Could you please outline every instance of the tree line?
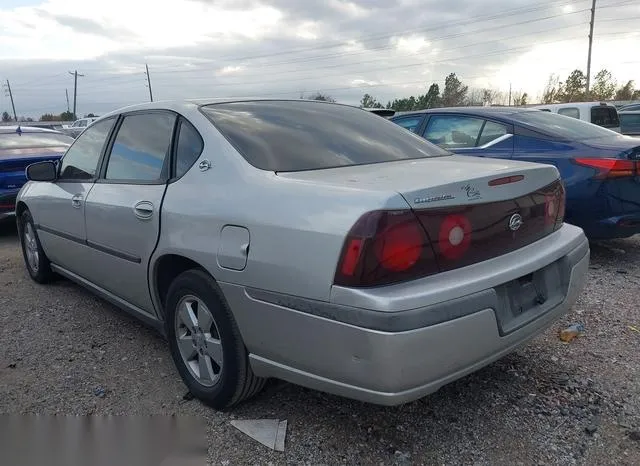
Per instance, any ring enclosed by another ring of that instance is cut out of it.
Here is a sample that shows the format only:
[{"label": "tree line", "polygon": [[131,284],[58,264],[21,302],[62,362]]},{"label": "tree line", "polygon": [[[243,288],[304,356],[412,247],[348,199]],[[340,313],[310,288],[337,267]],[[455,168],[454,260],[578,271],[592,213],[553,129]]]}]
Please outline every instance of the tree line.
[{"label": "tree line", "polygon": [[[368,93],[364,94],[360,102],[360,107],[365,108],[393,109],[397,111],[408,111],[442,107],[497,105],[503,105],[524,106],[531,103],[529,95],[525,92],[514,92],[510,94],[490,88],[471,88],[460,80],[455,73],[450,73],[445,79],[442,91],[437,83],[432,83],[425,94],[394,99],[384,104]],[[626,101],[640,99],[640,89],[635,89],[635,82],[631,80],[619,86],[608,70],[604,69],[597,73],[588,93],[586,89],[586,76],[582,71],[577,69],[570,73],[564,81],[558,75],[552,74],[549,79],[539,100],[543,104],[572,102],[593,100],[598,101],[612,100]],[[316,100],[335,101],[331,96],[319,92],[307,98]]]}]

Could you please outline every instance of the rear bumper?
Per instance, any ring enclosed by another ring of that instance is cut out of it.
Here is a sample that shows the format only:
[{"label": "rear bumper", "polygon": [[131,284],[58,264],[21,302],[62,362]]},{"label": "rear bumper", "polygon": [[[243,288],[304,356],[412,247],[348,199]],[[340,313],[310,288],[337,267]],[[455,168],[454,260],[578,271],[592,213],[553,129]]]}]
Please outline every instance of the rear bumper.
[{"label": "rear bumper", "polygon": [[[380,293],[387,293],[385,302],[380,295],[361,298],[359,302],[377,303],[378,310],[345,305],[334,307],[283,297],[277,302],[266,294],[232,284],[222,284],[225,295],[235,316],[248,349],[253,370],[259,376],[274,377],[312,388],[363,401],[385,405],[396,405],[417,399],[506,355],[548,327],[573,305],[584,285],[589,263],[589,245],[581,229],[566,224],[561,230],[534,244],[487,262],[444,274],[448,284],[445,291],[435,278],[420,280],[422,290],[406,288],[402,297],[394,287],[383,287]],[[559,280],[555,293],[551,293],[546,302],[519,315],[510,309],[506,289],[513,280],[533,272],[547,280]],[[402,309],[403,304],[421,302],[426,305],[414,309],[380,311],[386,305]],[[485,269],[494,271],[489,275],[484,274]]]}]

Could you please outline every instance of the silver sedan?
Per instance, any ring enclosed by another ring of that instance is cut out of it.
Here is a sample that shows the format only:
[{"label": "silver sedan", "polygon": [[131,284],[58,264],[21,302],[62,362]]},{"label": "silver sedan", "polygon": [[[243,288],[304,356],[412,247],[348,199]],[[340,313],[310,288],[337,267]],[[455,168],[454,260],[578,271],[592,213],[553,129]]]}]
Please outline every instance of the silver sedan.
[{"label": "silver sedan", "polygon": [[157,328],[166,336],[176,367],[192,394],[216,408],[229,407],[259,392],[269,376],[371,403],[394,405],[417,399],[509,353],[553,323],[574,303],[584,284],[589,261],[589,245],[581,229],[564,223],[564,191],[557,169],[550,165],[455,156],[377,115],[357,108],[325,102],[245,99],[148,103],[122,109],[100,118],[77,138],[58,163],[40,162],[27,167],[28,182],[20,191],[15,209],[27,271],[36,282],[45,283],[60,275],[75,281]]}]

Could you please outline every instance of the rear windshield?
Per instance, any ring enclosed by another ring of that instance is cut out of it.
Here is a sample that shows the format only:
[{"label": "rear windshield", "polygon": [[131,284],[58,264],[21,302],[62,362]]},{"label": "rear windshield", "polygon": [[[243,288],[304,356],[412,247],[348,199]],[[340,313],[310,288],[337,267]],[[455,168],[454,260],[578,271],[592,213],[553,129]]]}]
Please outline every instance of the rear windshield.
[{"label": "rear windshield", "polygon": [[616,136],[620,136],[616,132],[590,123],[567,116],[547,112],[535,111],[527,111],[513,114],[512,118],[517,121],[533,126],[538,131],[544,132],[552,136],[572,140],[580,140]]},{"label": "rear windshield", "polygon": [[69,146],[75,139],[62,134],[43,132],[23,132],[20,134],[12,132],[13,133],[0,133],[0,149],[16,149],[39,148]]},{"label": "rear windshield", "polygon": [[203,106],[201,110],[250,164],[260,169],[272,171],[293,171],[310,170],[449,155],[449,152],[417,136],[410,134],[401,127],[373,113],[348,106],[309,101],[246,101]]},{"label": "rear windshield", "polygon": [[620,124],[617,111],[615,108],[607,106],[595,106],[591,108],[591,123],[607,128],[614,128],[619,126]]}]

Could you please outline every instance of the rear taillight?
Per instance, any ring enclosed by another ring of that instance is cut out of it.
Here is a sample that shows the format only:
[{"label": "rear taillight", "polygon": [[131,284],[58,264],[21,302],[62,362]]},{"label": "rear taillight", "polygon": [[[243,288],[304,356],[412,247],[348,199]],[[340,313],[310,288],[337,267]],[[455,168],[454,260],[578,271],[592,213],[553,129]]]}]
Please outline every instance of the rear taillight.
[{"label": "rear taillight", "polygon": [[636,175],[638,171],[638,162],[632,160],[604,158],[575,158],[575,162],[579,165],[595,169],[597,171],[594,177],[596,179],[608,179],[626,177],[631,177]]},{"label": "rear taillight", "polygon": [[334,281],[335,285],[358,287],[379,286],[417,278],[439,272],[430,242],[414,213],[410,210],[394,210],[392,211],[373,211],[362,216],[350,230],[344,245]]},{"label": "rear taillight", "polygon": [[565,189],[559,179],[547,186],[515,199],[488,203],[419,210],[372,211],[362,216],[351,229],[345,241],[335,275],[334,283],[341,286],[356,287],[369,287],[386,285],[416,279],[430,275],[455,269],[495,257],[531,243],[553,232],[563,225],[565,210]]}]

